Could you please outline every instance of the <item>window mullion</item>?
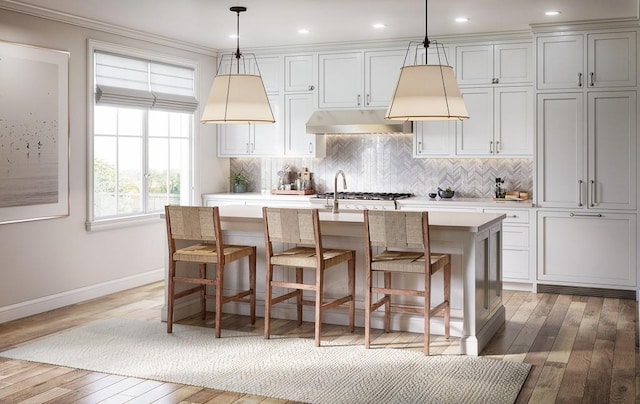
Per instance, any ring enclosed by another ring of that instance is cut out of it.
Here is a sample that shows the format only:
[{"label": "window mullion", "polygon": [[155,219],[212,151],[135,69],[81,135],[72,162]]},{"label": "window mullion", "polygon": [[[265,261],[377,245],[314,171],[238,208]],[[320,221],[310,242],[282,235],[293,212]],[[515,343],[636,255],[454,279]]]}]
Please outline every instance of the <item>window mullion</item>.
[{"label": "window mullion", "polygon": [[142,189],[142,204],[143,202],[142,211],[145,213],[149,213],[149,179],[150,175],[149,160],[149,111],[145,109],[143,116],[143,120],[142,159],[143,168]]}]

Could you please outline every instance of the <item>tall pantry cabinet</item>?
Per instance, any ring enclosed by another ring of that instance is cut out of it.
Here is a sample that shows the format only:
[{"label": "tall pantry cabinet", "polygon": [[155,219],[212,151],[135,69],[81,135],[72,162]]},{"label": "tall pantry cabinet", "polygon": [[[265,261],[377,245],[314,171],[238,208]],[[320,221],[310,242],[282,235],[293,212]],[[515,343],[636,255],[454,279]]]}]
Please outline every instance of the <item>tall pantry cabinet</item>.
[{"label": "tall pantry cabinet", "polygon": [[638,191],[637,88],[637,29],[630,27],[608,27],[599,30],[560,32],[535,32],[536,52],[536,126],[537,134],[536,157],[536,199],[539,207],[537,220],[538,242],[537,285],[559,285],[626,290],[635,290],[637,280],[637,195]]}]

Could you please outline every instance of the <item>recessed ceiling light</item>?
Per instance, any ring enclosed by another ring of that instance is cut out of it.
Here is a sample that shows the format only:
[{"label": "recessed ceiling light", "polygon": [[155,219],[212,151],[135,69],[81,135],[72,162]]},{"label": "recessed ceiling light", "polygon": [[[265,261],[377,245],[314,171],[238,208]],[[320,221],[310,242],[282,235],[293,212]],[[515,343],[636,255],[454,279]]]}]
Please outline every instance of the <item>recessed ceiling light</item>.
[{"label": "recessed ceiling light", "polygon": [[465,17],[457,17],[459,18],[455,18],[455,21],[459,23],[464,23],[469,21],[469,18]]},{"label": "recessed ceiling light", "polygon": [[307,29],[299,29],[298,32],[300,34],[308,34],[311,32]]},{"label": "recessed ceiling light", "polygon": [[373,24],[373,27],[377,29],[382,29],[386,27],[386,25],[382,23],[377,23]]},{"label": "recessed ceiling light", "polygon": [[562,12],[558,11],[549,11],[545,12],[545,15],[550,16],[555,16],[560,14]]}]

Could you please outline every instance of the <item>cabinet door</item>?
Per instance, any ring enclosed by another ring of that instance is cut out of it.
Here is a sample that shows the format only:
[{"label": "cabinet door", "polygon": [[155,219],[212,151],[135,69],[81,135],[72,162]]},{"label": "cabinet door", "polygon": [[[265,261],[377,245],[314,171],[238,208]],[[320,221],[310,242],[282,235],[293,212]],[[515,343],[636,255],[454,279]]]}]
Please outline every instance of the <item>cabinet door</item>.
[{"label": "cabinet door", "polygon": [[588,82],[588,87],[609,87],[632,86],[636,86],[637,68],[636,32],[624,32],[622,33],[616,33],[588,34],[587,41],[588,46],[587,51],[588,58],[587,62]]},{"label": "cabinet door", "polygon": [[596,287],[636,287],[636,239],[636,214],[630,214],[590,213],[581,213],[538,211],[538,281],[549,281]]},{"label": "cabinet door", "polygon": [[511,44],[501,44],[495,45],[493,51],[494,59],[493,63],[494,75],[497,84],[530,83],[533,81],[533,55],[531,43],[515,43]]},{"label": "cabinet door", "polygon": [[257,75],[261,75],[265,88],[266,92],[271,93],[279,92],[281,88],[282,76],[282,60],[280,56],[270,56],[266,57],[257,57],[255,60],[257,67],[254,63],[252,73]]},{"label": "cabinet door", "polygon": [[326,152],[325,143],[325,136],[306,133],[306,122],[314,110],[315,107],[312,93],[300,93],[298,94],[288,94],[284,96],[285,104],[285,155],[310,157],[324,157]]},{"label": "cabinet door", "polygon": [[454,154],[454,149],[453,144],[455,140],[455,122],[451,121],[418,121],[413,123],[414,129],[414,157],[446,157]]},{"label": "cabinet door", "polygon": [[553,89],[566,88],[571,89],[582,88],[586,82],[586,77],[584,77],[584,39],[583,35],[565,35],[561,36],[537,37],[537,89]]},{"label": "cabinet door", "polygon": [[492,84],[494,76],[493,71],[493,45],[471,45],[467,46],[456,46],[456,75],[459,85],[488,85]]},{"label": "cabinet door", "polygon": [[496,87],[494,91],[494,145],[493,150],[495,155],[524,156],[533,156],[533,132],[534,125],[533,117],[534,113],[533,102],[533,92],[531,87]]},{"label": "cabinet door", "polygon": [[586,167],[585,160],[584,112],[583,93],[567,93],[565,94],[539,94],[537,104],[537,196],[539,206],[547,206],[577,208],[585,205],[585,171]]},{"label": "cabinet door", "polygon": [[251,149],[252,125],[244,123],[246,124],[224,124],[218,125],[218,154],[221,156],[237,156],[248,155],[251,153]]},{"label": "cabinet door", "polygon": [[493,143],[493,88],[465,88],[460,90],[470,117],[470,119],[459,122],[456,122],[456,155],[476,155],[481,156],[492,155],[494,146]]},{"label": "cabinet door", "polygon": [[282,120],[283,114],[281,96],[277,94],[272,94],[268,96],[274,117],[276,122],[271,124],[256,124],[252,125],[253,129],[253,135],[251,140],[250,149],[252,155],[263,156],[275,156],[283,154],[283,140],[284,138]]},{"label": "cabinet door", "polygon": [[636,122],[637,112],[635,91],[623,91],[621,92],[588,92],[588,99],[588,184],[589,190],[588,194],[589,208],[623,209],[636,210],[637,182],[637,131]]},{"label": "cabinet door", "polygon": [[312,91],[315,89],[316,81],[315,67],[316,65],[314,57],[311,53],[304,55],[288,55],[284,57],[285,75],[285,83],[284,90],[287,92]]},{"label": "cabinet door", "polygon": [[352,52],[348,53],[319,54],[319,97],[318,108],[348,108],[361,107],[365,101],[362,99],[363,75],[362,52]]},{"label": "cabinet door", "polygon": [[397,83],[404,60],[406,52],[403,50],[395,50],[391,51],[375,51],[365,52],[365,94],[364,107],[388,107],[396,87]]}]

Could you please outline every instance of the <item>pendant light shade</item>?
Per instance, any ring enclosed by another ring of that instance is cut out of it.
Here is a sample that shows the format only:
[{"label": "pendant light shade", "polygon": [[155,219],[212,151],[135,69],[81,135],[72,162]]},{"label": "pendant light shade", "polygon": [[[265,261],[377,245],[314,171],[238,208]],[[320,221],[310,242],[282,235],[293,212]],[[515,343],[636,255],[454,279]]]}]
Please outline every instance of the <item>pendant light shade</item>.
[{"label": "pendant light shade", "polygon": [[[272,111],[261,76],[260,77],[257,61],[253,55],[253,61],[246,61],[239,48],[239,13],[246,11],[246,7],[230,7],[231,12],[236,12],[238,17],[237,32],[237,51],[231,55],[223,55],[220,59],[218,70],[213,82],[201,120],[202,123],[228,124],[249,123],[275,123]],[[253,65],[258,74],[247,74],[240,71],[241,67],[245,68],[249,65]],[[225,57],[232,56],[228,65],[229,71],[223,73],[222,68]],[[234,62],[236,70],[234,75]]]},{"label": "pendant light shade", "polygon": [[445,65],[411,65],[402,67],[394,95],[385,117],[386,119],[415,121],[432,120],[451,120],[468,119],[468,114],[457,84],[452,67]]},{"label": "pendant light shade", "polygon": [[[409,43],[405,65],[402,67],[396,88],[384,119],[415,121],[460,120],[469,118],[464,101],[459,90],[452,67],[447,64],[443,45],[434,42],[438,64],[421,64],[407,65],[406,62],[413,43]],[[425,61],[428,54],[428,49],[431,43],[426,33],[423,44],[425,48]],[[425,31],[427,16],[425,15]],[[427,8],[427,1],[425,0],[425,8]],[[442,59],[439,53],[442,52]]]}]

